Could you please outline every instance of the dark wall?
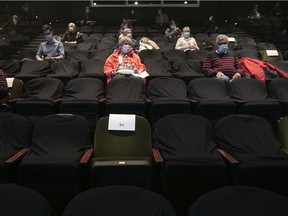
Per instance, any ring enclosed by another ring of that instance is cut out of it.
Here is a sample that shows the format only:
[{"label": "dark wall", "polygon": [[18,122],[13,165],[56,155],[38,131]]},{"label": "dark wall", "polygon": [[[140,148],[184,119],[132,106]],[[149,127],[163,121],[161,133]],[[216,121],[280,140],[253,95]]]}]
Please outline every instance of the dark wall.
[{"label": "dark wall", "polygon": [[[169,7],[161,9],[166,13],[167,13],[170,19],[175,19],[180,22],[180,25],[190,24],[202,26],[209,15],[214,15],[216,21],[221,22],[227,19],[230,20],[235,17],[240,16],[248,16],[255,4],[259,5],[260,14],[267,14],[275,4],[275,1],[200,1],[200,8],[182,8],[184,7],[172,8]],[[54,22],[67,23],[71,21],[76,21],[90,3],[89,1],[30,1],[29,4],[44,21],[45,22]],[[122,19],[130,16],[131,7],[125,8],[92,8],[92,12],[94,13],[96,21],[101,24],[120,25]],[[157,8],[135,8],[134,9],[138,24],[148,24],[154,22],[154,18],[157,13]],[[12,12],[16,14],[21,12],[22,6],[25,2],[21,1],[0,1],[0,9],[3,10],[5,4],[9,4]],[[281,2],[282,8],[287,8],[288,2]]]}]

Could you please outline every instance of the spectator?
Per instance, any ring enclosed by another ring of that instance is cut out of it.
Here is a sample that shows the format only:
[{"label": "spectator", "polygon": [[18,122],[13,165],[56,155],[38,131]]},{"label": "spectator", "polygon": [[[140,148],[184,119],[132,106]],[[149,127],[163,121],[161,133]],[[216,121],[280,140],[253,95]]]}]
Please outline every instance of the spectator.
[{"label": "spectator", "polygon": [[270,12],[270,16],[275,17],[283,16],[282,15],[283,12],[280,5],[280,2],[277,1],[275,4],[274,8],[272,8]]},{"label": "spectator", "polygon": [[70,23],[68,24],[68,28],[65,32],[62,38],[62,42],[63,42],[67,44],[71,44],[75,45],[79,43],[80,42],[82,42],[82,33],[79,32],[75,24],[74,23]]},{"label": "spectator", "polygon": [[139,74],[145,71],[146,71],[146,69],[145,65],[141,63],[140,57],[136,54],[134,52],[132,48],[132,41],[130,38],[126,37],[122,37],[119,41],[119,49],[113,52],[107,59],[104,65],[104,72],[107,77],[107,84],[114,77],[125,73],[126,74],[132,74],[136,73]]},{"label": "spectator", "polygon": [[[133,34],[131,29],[129,28],[125,28],[127,29],[124,29],[118,38],[118,42],[121,38],[126,37],[127,37],[131,39],[132,41],[132,46],[133,50],[137,52],[139,48],[139,44],[137,40],[133,39]],[[116,46],[116,49],[118,49],[119,45],[119,41]]]},{"label": "spectator", "polygon": [[129,19],[123,19],[119,30],[119,35],[121,35],[125,29],[129,28],[131,31],[132,33],[133,31],[133,25],[132,23],[133,19],[132,21]]},{"label": "spectator", "polygon": [[83,16],[80,20],[80,22],[79,20],[81,26],[93,26],[97,23],[96,22],[92,14],[91,15],[91,10],[89,6],[86,6],[85,8],[85,12]]},{"label": "spectator", "polygon": [[261,15],[260,14],[258,5],[256,4],[253,9],[251,13],[250,18],[252,20],[260,20],[261,19]]},{"label": "spectator", "polygon": [[188,26],[185,26],[182,31],[182,35],[177,41],[175,48],[177,50],[183,50],[185,52],[189,50],[199,50],[199,48],[196,41],[192,36],[191,38],[190,29]]},{"label": "spectator", "polygon": [[23,10],[21,15],[20,13],[20,18],[21,24],[26,25],[30,25],[34,22],[36,21],[36,16],[33,9],[31,9],[29,4],[27,3],[25,3],[22,8]]},{"label": "spectator", "polygon": [[168,15],[166,13],[162,13],[162,12],[161,8],[158,8],[157,14],[155,18],[155,23],[157,26],[161,31],[167,28],[169,24],[169,22]]},{"label": "spectator", "polygon": [[49,61],[53,60],[59,60],[64,59],[64,47],[62,43],[54,38],[53,35],[53,30],[51,26],[46,24],[44,26],[43,24],[42,30],[46,41],[41,43],[39,47],[35,57],[36,59],[41,61],[45,60]]},{"label": "spectator", "polygon": [[211,33],[215,33],[217,31],[217,27],[215,21],[214,22],[214,18],[213,16],[209,16],[209,17],[203,28],[204,33],[206,33],[210,36]]},{"label": "spectator", "polygon": [[244,75],[242,70],[242,66],[237,57],[234,53],[228,51],[228,37],[225,35],[221,34],[217,36],[216,41],[217,48],[216,51],[214,51],[208,54],[208,56],[204,59],[203,66],[203,70],[205,75],[209,77],[211,77],[222,80],[226,82],[236,79]]},{"label": "spectator", "polygon": [[175,39],[179,37],[180,37],[181,33],[181,30],[178,28],[175,20],[171,20],[170,22],[170,26],[166,29],[165,33],[165,37],[167,37],[169,39]]},{"label": "spectator", "polygon": [[8,91],[8,87],[5,75],[3,71],[3,70],[0,69],[0,101],[7,97],[9,92]]}]

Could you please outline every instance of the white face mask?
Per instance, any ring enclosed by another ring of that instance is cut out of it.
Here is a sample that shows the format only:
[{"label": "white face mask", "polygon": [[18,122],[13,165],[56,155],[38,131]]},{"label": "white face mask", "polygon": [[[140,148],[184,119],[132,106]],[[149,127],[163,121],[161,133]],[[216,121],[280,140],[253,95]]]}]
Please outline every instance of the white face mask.
[{"label": "white face mask", "polygon": [[128,44],[124,44],[121,49],[122,53],[126,54],[131,50],[131,46]]}]

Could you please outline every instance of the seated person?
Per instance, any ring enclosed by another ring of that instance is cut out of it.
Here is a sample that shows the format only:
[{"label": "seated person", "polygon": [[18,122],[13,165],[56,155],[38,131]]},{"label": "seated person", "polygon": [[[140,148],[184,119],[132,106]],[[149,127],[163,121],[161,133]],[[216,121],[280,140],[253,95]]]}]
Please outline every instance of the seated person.
[{"label": "seated person", "polygon": [[129,28],[131,31],[132,33],[133,31],[133,25],[131,20],[129,19],[123,19],[119,30],[119,35],[121,35],[125,29]]},{"label": "seated person", "polygon": [[4,74],[3,70],[0,69],[0,101],[7,97],[9,92],[8,91],[8,87],[5,74]]},{"label": "seated person", "polygon": [[217,27],[213,16],[209,16],[209,17],[203,28],[203,32],[208,34],[210,36],[211,33],[215,33],[217,31]]},{"label": "seated person", "polygon": [[[129,28],[125,28],[119,36],[118,38],[118,42],[121,38],[125,37],[129,37],[132,41],[132,46],[133,50],[137,52],[139,48],[139,45],[137,40],[133,39],[133,34],[131,29]],[[116,45],[116,49],[118,49],[119,45],[119,41]]]},{"label": "seated person", "polygon": [[175,20],[171,20],[170,22],[170,26],[166,29],[165,34],[164,36],[168,38],[168,39],[172,39],[180,37],[181,33],[181,30],[178,28]]},{"label": "seated person", "polygon": [[42,30],[46,41],[41,43],[35,56],[36,60],[44,61],[42,60],[59,60],[64,59],[64,47],[62,43],[54,38],[53,35],[53,30],[51,26],[46,24],[42,27]]},{"label": "seated person", "polygon": [[168,15],[166,13],[162,13],[162,12],[161,8],[158,8],[156,17],[155,18],[155,23],[158,28],[162,31],[162,29],[168,28],[166,27],[170,24],[169,23]]},{"label": "seated person", "polygon": [[78,21],[81,25],[82,26],[94,26],[96,24],[96,20],[95,22],[92,12],[91,14],[91,10],[89,6],[86,6],[85,8],[85,12],[81,20],[79,21]]},{"label": "seated person", "polygon": [[204,59],[203,66],[203,70],[205,75],[209,77],[214,77],[214,78],[222,80],[226,82],[236,79],[244,75],[243,71],[242,70],[242,66],[237,57],[233,52],[229,52],[228,49],[228,37],[225,35],[221,34],[217,36],[216,41],[217,49],[214,51],[208,54],[208,56]]},{"label": "seated person", "polygon": [[107,84],[114,77],[119,75],[120,74],[129,74],[126,72],[130,71],[130,74],[136,73],[138,74],[143,72],[147,70],[146,69],[145,65],[141,63],[140,57],[136,54],[134,52],[132,48],[132,40],[128,37],[122,37],[119,41],[119,49],[113,52],[107,59],[104,65],[104,72],[107,78]]},{"label": "seated person", "polygon": [[82,33],[78,32],[76,26],[74,23],[70,23],[68,24],[68,28],[67,30],[64,34],[62,38],[62,42],[66,43],[67,44],[79,44],[77,43],[82,42]]},{"label": "seated person", "polygon": [[187,26],[185,26],[182,31],[182,35],[177,41],[175,48],[177,50],[183,50],[184,52],[190,50],[199,50],[199,48],[196,41],[192,36],[191,38],[190,32],[190,28]]}]

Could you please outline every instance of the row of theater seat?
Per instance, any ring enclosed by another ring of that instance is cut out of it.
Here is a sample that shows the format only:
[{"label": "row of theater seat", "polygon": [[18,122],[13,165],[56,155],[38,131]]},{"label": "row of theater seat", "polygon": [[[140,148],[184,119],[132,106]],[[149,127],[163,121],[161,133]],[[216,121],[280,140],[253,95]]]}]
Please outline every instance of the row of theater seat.
[{"label": "row of theater seat", "polygon": [[29,117],[35,122],[38,117],[56,113],[69,113],[80,114],[87,117],[93,129],[98,118],[111,113],[117,113],[136,114],[147,118],[153,124],[160,119],[168,114],[183,113],[191,113],[205,117],[211,120],[216,120],[224,116],[235,113],[252,114],[261,116],[265,118],[274,126],[281,116],[287,115],[288,111],[287,105],[288,97],[288,79],[284,78],[273,79],[268,85],[258,80],[250,78],[240,78],[227,84],[219,80],[210,78],[200,78],[191,80],[187,86],[183,80],[172,77],[160,77],[150,80],[146,87],[142,81],[135,77],[117,76],[105,86],[99,79],[91,78],[79,78],[73,79],[65,85],[58,79],[46,77],[47,78],[36,78],[25,83],[22,91],[22,82],[14,78],[14,84],[11,88],[11,100],[7,102],[12,108],[13,112]]},{"label": "row of theater seat", "polygon": [[[142,216],[176,216],[174,208],[166,199],[159,195],[141,188],[125,186],[111,186],[95,189],[91,189],[81,193],[70,201],[65,208],[63,216],[92,216],[96,213],[105,216],[111,215]],[[237,216],[252,216],[256,215],[269,216],[274,216],[277,211],[277,216],[286,216],[288,211],[287,207],[288,201],[287,197],[265,190],[253,187],[241,186],[229,186],[209,192],[200,197],[191,207],[189,212],[186,216],[198,216],[203,215],[218,216],[216,215],[228,216],[232,215]],[[20,210],[22,216],[40,215],[45,216],[55,216],[55,214],[43,196],[27,188],[21,186],[10,184],[5,185],[0,185],[0,193],[6,195],[1,197],[0,209],[3,216],[17,215]],[[239,209],[239,204],[242,207]]]},{"label": "row of theater seat", "polygon": [[[72,198],[79,193],[92,187],[101,187],[111,185],[128,185],[142,187],[161,193],[172,203],[179,215],[186,215],[191,204],[203,194],[217,188],[232,184],[261,187],[287,196],[288,176],[286,171],[288,167],[288,158],[287,149],[281,149],[282,145],[278,140],[270,124],[263,118],[251,115],[230,115],[222,118],[213,126],[210,121],[202,117],[190,114],[177,114],[164,117],[151,127],[147,120],[142,117],[135,116],[134,129],[126,130],[109,128],[113,117],[107,116],[102,118],[97,122],[94,141],[91,140],[90,128],[87,120],[78,115],[52,115],[44,117],[38,120],[33,129],[28,120],[22,116],[10,113],[0,113],[1,133],[1,178],[1,182],[16,182],[37,191],[47,198],[48,202],[58,214],[62,213],[63,209]],[[282,130],[287,131],[288,126],[287,116],[280,121]],[[126,116],[122,116],[121,122],[125,122]]]}]

